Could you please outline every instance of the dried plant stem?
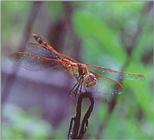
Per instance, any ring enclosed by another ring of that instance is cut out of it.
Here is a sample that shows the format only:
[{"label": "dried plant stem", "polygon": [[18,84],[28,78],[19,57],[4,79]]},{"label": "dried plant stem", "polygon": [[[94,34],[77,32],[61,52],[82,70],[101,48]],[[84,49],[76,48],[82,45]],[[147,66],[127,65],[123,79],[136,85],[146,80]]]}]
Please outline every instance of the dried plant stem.
[{"label": "dried plant stem", "polygon": [[[83,138],[88,126],[88,120],[90,116],[94,106],[94,101],[93,97],[91,93],[86,92],[81,94],[80,94],[78,98],[76,110],[76,114],[74,118],[73,116],[70,123],[70,126],[68,134],[68,140],[71,136],[71,139],[81,139]],[[82,102],[84,98],[88,98],[90,101],[90,105],[88,109],[83,118],[81,125],[80,124],[81,112]]]}]

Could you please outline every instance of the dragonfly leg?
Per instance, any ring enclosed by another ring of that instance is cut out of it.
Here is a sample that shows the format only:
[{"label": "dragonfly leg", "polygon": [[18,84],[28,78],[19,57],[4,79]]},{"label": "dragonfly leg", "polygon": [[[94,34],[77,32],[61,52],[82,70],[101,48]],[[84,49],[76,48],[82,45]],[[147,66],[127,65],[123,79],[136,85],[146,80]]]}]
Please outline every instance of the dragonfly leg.
[{"label": "dragonfly leg", "polygon": [[77,78],[77,82],[73,87],[70,92],[70,95],[72,95],[72,94],[76,96],[76,95],[81,93],[82,89],[83,79],[83,77],[81,76]]},{"label": "dragonfly leg", "polygon": [[69,93],[69,95],[75,94],[73,92],[77,87],[79,83],[77,82],[72,88]]},{"label": "dragonfly leg", "polygon": [[78,92],[79,90],[79,94],[82,93],[83,83],[83,76],[81,74],[80,81],[80,85],[79,83],[80,86]]},{"label": "dragonfly leg", "polygon": [[80,94],[82,92],[83,80],[82,78],[79,91]]},{"label": "dragonfly leg", "polygon": [[78,94],[80,94],[82,89],[82,81],[84,80],[80,79],[80,81],[79,81],[77,86],[74,91],[75,96]]}]

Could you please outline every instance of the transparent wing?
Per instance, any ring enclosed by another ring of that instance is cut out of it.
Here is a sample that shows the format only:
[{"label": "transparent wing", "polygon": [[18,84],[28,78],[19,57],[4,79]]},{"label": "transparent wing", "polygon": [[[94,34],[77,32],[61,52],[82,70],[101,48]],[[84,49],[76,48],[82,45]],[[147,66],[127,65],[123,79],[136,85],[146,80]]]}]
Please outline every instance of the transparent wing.
[{"label": "transparent wing", "polygon": [[101,66],[91,65],[92,64],[87,64],[88,67],[97,73],[98,73],[103,76],[103,75],[106,76],[113,77],[114,79],[118,79],[116,78],[120,79],[135,80],[144,80],[144,76],[142,74],[134,73],[129,73],[116,70],[110,69],[111,68],[106,68]]},{"label": "transparent wing", "polygon": [[43,48],[45,47],[37,43],[35,43],[30,42],[26,44],[25,49],[26,51],[31,52],[39,54],[37,55],[45,56],[53,58],[57,58],[56,57],[53,52],[47,49],[48,48]]},{"label": "transparent wing", "polygon": [[13,59],[19,64],[26,69],[31,70],[41,70],[45,68],[54,67],[58,67],[62,68],[61,64],[59,60],[57,58],[53,57],[42,56],[36,53],[32,52],[24,51],[20,51],[22,52],[17,52],[11,55],[10,57]]},{"label": "transparent wing", "polygon": [[111,77],[103,76],[94,72],[92,72],[96,77],[97,78],[96,85],[92,87],[88,87],[87,90],[90,91],[96,95],[96,97],[101,97],[105,99],[105,100],[111,98],[109,97],[113,96],[113,94],[120,94],[122,89],[123,89],[123,85],[118,80],[110,78]]}]

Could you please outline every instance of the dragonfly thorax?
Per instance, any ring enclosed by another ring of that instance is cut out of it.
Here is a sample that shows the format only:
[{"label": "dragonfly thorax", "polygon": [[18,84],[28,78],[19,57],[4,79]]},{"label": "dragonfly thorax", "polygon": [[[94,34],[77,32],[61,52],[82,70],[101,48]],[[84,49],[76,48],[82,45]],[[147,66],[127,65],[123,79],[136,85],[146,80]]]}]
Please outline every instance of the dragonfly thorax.
[{"label": "dragonfly thorax", "polygon": [[96,80],[97,80],[95,75],[92,73],[89,73],[85,74],[83,78],[84,78],[83,82],[85,87],[90,87],[96,85]]}]

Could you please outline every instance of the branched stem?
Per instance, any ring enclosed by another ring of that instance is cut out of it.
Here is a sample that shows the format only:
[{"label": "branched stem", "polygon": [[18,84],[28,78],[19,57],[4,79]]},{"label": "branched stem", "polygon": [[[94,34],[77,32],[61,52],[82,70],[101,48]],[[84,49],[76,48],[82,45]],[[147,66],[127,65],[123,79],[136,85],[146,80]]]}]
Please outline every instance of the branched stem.
[{"label": "branched stem", "polygon": [[[68,140],[69,138],[74,139],[82,139],[87,129],[88,125],[88,120],[90,116],[94,106],[94,99],[91,93],[85,92],[86,93],[81,93],[78,98],[76,110],[76,114],[74,118],[73,116],[70,123],[70,126],[68,134]],[[87,111],[84,116],[80,127],[80,123],[81,113],[82,102],[84,98],[88,98],[90,101],[90,105]]]}]

